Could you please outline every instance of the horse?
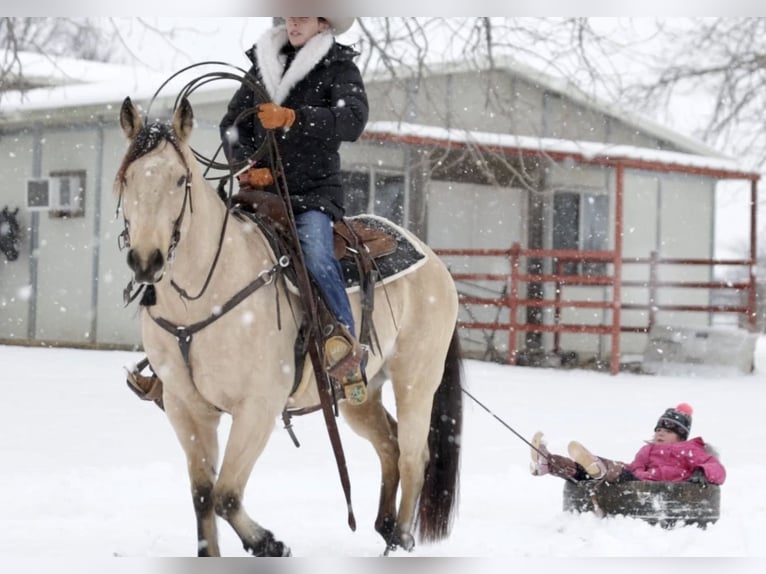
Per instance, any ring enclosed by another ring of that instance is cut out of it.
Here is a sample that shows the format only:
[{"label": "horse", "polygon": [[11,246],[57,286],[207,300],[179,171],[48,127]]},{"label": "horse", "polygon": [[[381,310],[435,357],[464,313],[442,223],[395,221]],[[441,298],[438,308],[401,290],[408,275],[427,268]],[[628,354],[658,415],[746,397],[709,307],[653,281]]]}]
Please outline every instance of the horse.
[{"label": "horse", "polygon": [[20,228],[17,218],[19,210],[18,206],[12,213],[6,205],[0,212],[0,251],[4,254],[8,261],[13,261],[17,260],[19,256]]},{"label": "horse", "polygon": [[[185,453],[196,519],[199,556],[218,556],[217,516],[227,522],[240,538],[245,550],[255,556],[290,556],[292,549],[249,515],[242,504],[243,491],[256,462],[285,406],[308,409],[321,403],[317,384],[303,384],[293,395],[294,351],[302,308],[294,291],[287,290],[277,257],[260,229],[247,219],[232,216],[227,205],[204,178],[189,142],[193,124],[193,108],[185,97],[178,103],[171,119],[146,123],[128,96],[120,109],[120,126],[129,143],[115,179],[116,202],[123,216],[128,265],[135,283],[155,287],[154,305],[141,308],[141,337],[147,357],[163,384],[164,410]],[[413,550],[416,541],[430,543],[449,537],[458,505],[462,408],[462,365],[457,327],[458,293],[446,266],[424,242],[402,229],[426,256],[422,265],[382,286],[372,315],[379,346],[367,358],[368,399],[360,405],[340,399],[336,408],[354,432],[370,441],[379,459],[381,471],[379,506],[374,525],[389,549]],[[220,469],[217,429],[223,412],[232,417]],[[159,325],[181,326],[202,321],[206,326],[196,332],[193,341]],[[382,405],[382,387],[390,381],[394,395],[396,418]],[[361,315],[359,294],[349,291],[356,325]],[[232,297],[255,281],[260,285],[231,305]],[[275,304],[281,296],[291,298],[292,305]],[[314,371],[307,367],[303,379],[314,381]]]}]

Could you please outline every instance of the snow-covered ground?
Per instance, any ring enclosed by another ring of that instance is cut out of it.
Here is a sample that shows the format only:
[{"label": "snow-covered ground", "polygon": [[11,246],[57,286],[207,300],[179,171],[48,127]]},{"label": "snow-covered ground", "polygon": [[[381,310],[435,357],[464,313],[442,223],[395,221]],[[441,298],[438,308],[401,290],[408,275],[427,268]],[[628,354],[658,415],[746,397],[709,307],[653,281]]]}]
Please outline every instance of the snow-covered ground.
[{"label": "snow-covered ground", "polygon": [[[579,439],[598,453],[615,458],[632,458],[665,408],[686,401],[695,408],[692,435],[700,435],[717,448],[729,474],[721,496],[721,519],[706,530],[688,526],[666,531],[631,518],[572,514],[562,511],[562,481],[551,476],[533,477],[528,473],[529,447],[466,395],[460,511],[452,536],[441,544],[416,546],[412,556],[501,558],[495,565],[514,559],[553,557],[664,557],[687,556],[766,557],[763,534],[766,529],[765,460],[766,338],[758,345],[756,373],[723,378],[638,376],[523,368],[466,360],[467,389],[521,435],[529,437],[538,429],[544,430],[553,452],[564,452],[568,440]],[[123,367],[139,360],[139,353],[0,347],[1,379],[0,451],[3,455],[0,495],[0,557],[17,573],[49,562],[57,572],[83,572],[79,561],[108,560],[110,572],[136,562],[111,560],[113,556],[140,558],[195,556],[196,548],[195,524],[182,452],[163,413],[152,404],[138,400],[125,386]],[[379,556],[384,546],[372,526],[376,510],[379,479],[377,461],[370,447],[339,421],[349,467],[358,532],[348,530],[343,495],[321,413],[293,419],[301,447],[296,449],[279,424],[249,483],[245,502],[253,517],[291,546],[294,556],[313,559]],[[222,552],[229,557],[246,555],[229,527],[221,523]],[[61,569],[73,560],[78,567]]]}]

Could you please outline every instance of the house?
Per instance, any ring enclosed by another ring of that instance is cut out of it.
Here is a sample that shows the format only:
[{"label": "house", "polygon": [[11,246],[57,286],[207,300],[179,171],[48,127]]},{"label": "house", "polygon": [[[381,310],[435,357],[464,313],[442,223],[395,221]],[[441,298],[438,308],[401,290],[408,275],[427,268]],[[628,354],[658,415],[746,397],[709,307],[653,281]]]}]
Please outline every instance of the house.
[{"label": "house", "polygon": [[[473,355],[521,362],[547,356],[611,359],[613,373],[621,360],[643,352],[652,324],[708,327],[722,311],[754,318],[754,283],[735,284],[732,288],[747,293],[746,305],[722,309],[711,304],[713,293],[724,286],[716,282],[714,252],[716,190],[724,180],[738,180],[751,187],[754,231],[757,173],[749,172],[709,147],[581,93],[575,86],[550,78],[509,59],[478,67],[455,64],[432,66],[421,75],[400,72],[395,78],[371,75],[366,80],[371,106],[371,119],[361,140],[343,147],[342,159],[351,213],[366,211],[386,216],[419,234],[448,261],[461,293],[464,348]],[[121,229],[112,192],[113,177],[127,145],[118,127],[119,107],[125,95],[150,108],[153,115],[167,115],[186,80],[179,77],[156,95],[165,78],[125,70],[104,80],[73,83],[2,95],[0,106],[0,163],[4,184],[0,205],[22,206],[21,217],[28,232],[19,261],[0,268],[0,340],[124,347],[140,344],[135,310],[123,308],[122,291],[130,276],[116,242]],[[236,85],[213,81],[190,96],[197,122],[192,145],[209,157],[218,145],[217,124]],[[39,178],[52,178],[73,190],[71,204],[46,211],[26,209],[29,187]],[[750,257],[734,263],[750,270],[755,262],[755,232]]]}]

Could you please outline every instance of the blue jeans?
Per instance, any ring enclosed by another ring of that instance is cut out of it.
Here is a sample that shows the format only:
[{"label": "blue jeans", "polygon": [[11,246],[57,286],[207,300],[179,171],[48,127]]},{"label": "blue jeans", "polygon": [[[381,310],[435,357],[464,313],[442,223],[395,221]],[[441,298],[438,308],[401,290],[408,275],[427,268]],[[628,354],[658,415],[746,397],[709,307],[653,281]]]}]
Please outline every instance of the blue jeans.
[{"label": "blue jeans", "polygon": [[334,255],[333,246],[333,225],[331,217],[321,211],[311,210],[299,214],[295,216],[297,231],[307,269],[320,291],[330,311],[339,322],[347,326],[351,335],[355,336],[354,322],[349,300],[346,291],[341,267]]}]

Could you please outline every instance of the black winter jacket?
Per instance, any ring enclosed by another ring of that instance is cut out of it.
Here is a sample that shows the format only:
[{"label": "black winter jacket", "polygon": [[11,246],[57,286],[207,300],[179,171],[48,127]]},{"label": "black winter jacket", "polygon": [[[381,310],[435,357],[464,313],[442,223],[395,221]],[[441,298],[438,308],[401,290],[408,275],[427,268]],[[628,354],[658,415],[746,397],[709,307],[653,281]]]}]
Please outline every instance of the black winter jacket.
[{"label": "black winter jacket", "polygon": [[[341,184],[339,149],[342,141],[355,141],[362,134],[368,118],[368,102],[361,74],[352,59],[359,54],[350,47],[338,44],[329,33],[322,33],[312,38],[298,51],[285,72],[287,35],[283,26],[268,30],[247,53],[253,64],[248,74],[264,88],[274,103],[296,110],[296,120],[290,128],[276,130],[278,149],[284,165],[288,189],[296,213],[311,209],[326,211],[334,220],[343,216],[343,192]],[[230,100],[227,112],[219,124],[226,157],[236,162],[249,159],[264,141],[266,132],[254,113],[234,124],[238,115],[262,102],[256,100],[256,92],[243,85]],[[266,164],[267,158],[255,163],[259,167],[273,167]]]}]

